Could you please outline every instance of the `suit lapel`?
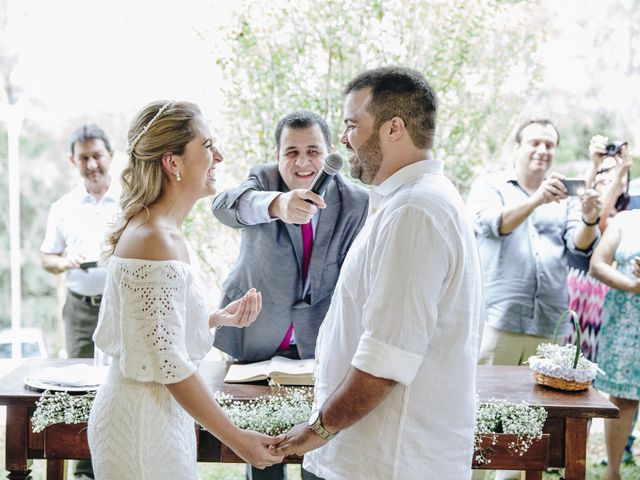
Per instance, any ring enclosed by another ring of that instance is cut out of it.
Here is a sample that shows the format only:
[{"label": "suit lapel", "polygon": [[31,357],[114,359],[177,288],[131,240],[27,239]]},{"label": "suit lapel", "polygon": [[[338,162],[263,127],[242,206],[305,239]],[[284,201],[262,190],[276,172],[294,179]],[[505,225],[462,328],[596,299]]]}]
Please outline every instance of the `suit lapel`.
[{"label": "suit lapel", "polygon": [[[340,198],[335,178],[329,185],[324,198],[327,205],[325,209],[319,211],[319,216],[314,239],[309,268],[311,301],[317,298],[318,290],[321,286],[322,273],[327,263],[332,263],[335,259],[326,258],[340,212]],[[300,245],[302,241],[301,232],[300,234]],[[302,258],[302,252],[299,257]]]},{"label": "suit lapel", "polygon": [[285,223],[281,222],[284,226],[290,237],[293,247],[297,261],[299,274],[300,278],[302,278],[303,252],[302,238],[302,234],[300,226]]},{"label": "suit lapel", "polygon": [[[299,278],[302,278],[303,253],[302,236],[301,229],[299,226],[286,223],[279,220],[278,222],[284,226],[284,229],[288,234],[294,250],[298,267]],[[286,193],[290,191],[289,189],[280,176],[276,168],[277,178],[277,190],[281,192]],[[299,289],[303,289],[301,285]]]}]

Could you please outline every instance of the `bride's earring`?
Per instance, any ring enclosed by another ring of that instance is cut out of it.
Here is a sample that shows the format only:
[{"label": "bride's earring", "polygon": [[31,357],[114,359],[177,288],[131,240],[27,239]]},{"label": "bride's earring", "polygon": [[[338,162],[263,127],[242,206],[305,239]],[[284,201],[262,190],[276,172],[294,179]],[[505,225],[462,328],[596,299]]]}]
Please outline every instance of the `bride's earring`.
[{"label": "bride's earring", "polygon": [[181,176],[179,171],[177,171],[175,177],[176,175],[176,179],[179,183],[181,180]]}]

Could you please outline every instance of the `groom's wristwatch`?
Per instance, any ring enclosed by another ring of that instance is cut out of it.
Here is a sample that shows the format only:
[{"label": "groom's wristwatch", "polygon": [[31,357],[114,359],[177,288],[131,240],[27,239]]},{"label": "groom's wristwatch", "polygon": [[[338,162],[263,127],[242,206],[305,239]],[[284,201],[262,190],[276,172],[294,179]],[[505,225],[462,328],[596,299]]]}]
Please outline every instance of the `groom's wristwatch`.
[{"label": "groom's wristwatch", "polygon": [[323,440],[328,441],[335,437],[339,432],[332,433],[327,430],[323,425],[321,419],[321,410],[320,409],[313,411],[308,421],[308,427],[323,439]]}]

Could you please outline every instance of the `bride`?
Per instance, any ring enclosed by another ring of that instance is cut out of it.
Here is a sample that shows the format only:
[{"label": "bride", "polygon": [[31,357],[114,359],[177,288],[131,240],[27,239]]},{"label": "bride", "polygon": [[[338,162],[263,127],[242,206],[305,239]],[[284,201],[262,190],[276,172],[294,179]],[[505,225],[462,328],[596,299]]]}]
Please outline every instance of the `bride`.
[{"label": "bride", "polygon": [[245,327],[255,320],[261,308],[261,295],[253,289],[224,309],[210,314],[206,306],[207,292],[190,261],[181,226],[196,200],[215,193],[215,168],[224,159],[215,146],[198,107],[190,102],[152,102],[138,113],[129,130],[129,161],[122,174],[121,220],[107,240],[109,251],[106,286],[94,339],[98,348],[113,358],[106,383],[98,391],[90,414],[88,436],[96,479],[196,479],[196,442],[194,420],[235,451],[242,459],[260,468],[281,462],[282,457],[271,454],[267,447],[277,439],[251,431],[239,429],[227,418],[197,372],[197,364],[211,348],[212,336],[209,329],[220,326]]}]

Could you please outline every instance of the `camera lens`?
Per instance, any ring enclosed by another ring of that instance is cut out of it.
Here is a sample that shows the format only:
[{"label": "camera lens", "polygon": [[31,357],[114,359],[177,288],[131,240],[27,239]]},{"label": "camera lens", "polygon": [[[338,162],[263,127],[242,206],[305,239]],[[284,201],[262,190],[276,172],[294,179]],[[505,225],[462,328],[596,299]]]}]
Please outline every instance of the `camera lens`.
[{"label": "camera lens", "polygon": [[605,147],[606,151],[606,155],[610,156],[614,156],[619,154],[620,153],[623,146],[626,145],[626,142],[620,141],[612,141],[614,142],[609,142]]}]

